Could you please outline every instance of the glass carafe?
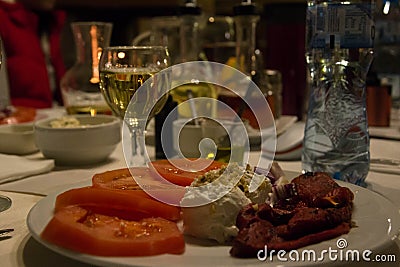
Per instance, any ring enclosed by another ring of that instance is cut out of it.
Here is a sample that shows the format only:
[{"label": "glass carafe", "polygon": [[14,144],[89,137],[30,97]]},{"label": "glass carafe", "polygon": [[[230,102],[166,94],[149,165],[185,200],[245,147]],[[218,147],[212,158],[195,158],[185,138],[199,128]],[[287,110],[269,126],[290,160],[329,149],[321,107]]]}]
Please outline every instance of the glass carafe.
[{"label": "glass carafe", "polygon": [[99,86],[99,71],[98,67],[99,61],[103,48],[109,46],[112,29],[112,23],[102,22],[73,22],[71,25],[75,43],[77,56],[75,64],[65,74],[60,83],[64,105],[68,114],[89,114],[93,115],[100,114],[111,114],[111,111],[107,105],[101,93]]}]

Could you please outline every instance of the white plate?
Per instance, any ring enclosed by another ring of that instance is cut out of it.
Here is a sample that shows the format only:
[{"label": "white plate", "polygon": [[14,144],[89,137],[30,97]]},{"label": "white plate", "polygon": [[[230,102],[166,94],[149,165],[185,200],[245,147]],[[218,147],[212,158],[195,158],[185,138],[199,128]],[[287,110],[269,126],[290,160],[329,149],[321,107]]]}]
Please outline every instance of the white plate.
[{"label": "white plate", "polygon": [[298,120],[297,116],[283,115],[280,118],[275,121],[276,133],[278,135],[282,134],[283,133],[292,125]]},{"label": "white plate", "polygon": [[[78,253],[56,246],[44,241],[39,236],[53,215],[53,210],[55,199],[58,194],[52,194],[39,201],[30,211],[27,218],[27,224],[30,232],[37,241],[55,252],[82,262],[102,266],[243,266],[274,266],[277,264],[282,264],[279,266],[313,266],[327,264],[343,264],[341,261],[331,262],[327,256],[324,262],[280,262],[275,258],[271,261],[260,262],[258,259],[238,259],[229,256],[229,252],[230,246],[218,246],[206,241],[187,240],[186,250],[183,255],[163,255],[147,257],[101,257]],[[342,251],[351,250],[357,250],[361,253],[365,250],[370,250],[374,253],[385,247],[398,233],[400,227],[399,210],[387,199],[369,190],[350,184],[338,181],[340,185],[349,187],[355,194],[353,218],[358,227],[351,229],[350,233],[340,237],[346,239],[348,246]],[[338,249],[336,242],[340,238],[336,238],[312,245],[308,246],[302,249],[315,250],[318,256],[323,250],[332,249]]]},{"label": "white plate", "polygon": [[275,160],[300,160],[301,156],[302,148],[302,144],[304,135],[304,131],[305,123],[301,121],[298,121],[291,125],[285,132],[278,136],[277,141],[275,156]]},{"label": "white plate", "polygon": [[389,127],[370,127],[368,128],[369,134],[372,137],[374,137],[386,139],[400,140],[400,127],[396,126],[393,126]]},{"label": "white plate", "polygon": [[[301,156],[303,139],[304,135],[304,131],[305,123],[301,121],[298,121],[288,127],[282,134],[278,135],[276,140],[275,155],[274,160],[300,160]],[[264,142],[265,146],[263,146],[262,150],[269,154],[273,153],[270,149],[268,144],[272,143],[270,138],[275,138],[274,136],[267,138]]]},{"label": "white plate", "polygon": [[254,149],[259,149],[262,140],[261,139],[261,135],[265,138],[275,138],[276,136],[280,137],[279,136],[284,133],[297,121],[297,116],[282,115],[280,118],[275,120],[275,129],[271,128],[266,128],[261,130],[252,128],[250,125],[247,125],[250,146],[256,148]]}]

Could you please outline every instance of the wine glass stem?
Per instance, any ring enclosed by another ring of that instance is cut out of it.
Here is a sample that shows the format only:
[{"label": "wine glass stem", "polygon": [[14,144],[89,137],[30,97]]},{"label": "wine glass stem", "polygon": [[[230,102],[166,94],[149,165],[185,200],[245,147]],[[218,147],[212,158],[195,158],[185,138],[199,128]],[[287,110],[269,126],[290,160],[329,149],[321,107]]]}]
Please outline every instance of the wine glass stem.
[{"label": "wine glass stem", "polygon": [[146,164],[150,161],[146,149],[145,141],[146,125],[146,120],[140,120],[136,119],[127,123],[130,134],[131,148],[130,159],[126,159],[127,164],[131,167],[143,167],[148,165]]},{"label": "wine glass stem", "polygon": [[146,159],[145,150],[146,150],[145,145],[145,131],[139,128],[135,128],[131,130],[131,142],[132,156],[130,162],[130,166],[146,166],[148,160]]}]

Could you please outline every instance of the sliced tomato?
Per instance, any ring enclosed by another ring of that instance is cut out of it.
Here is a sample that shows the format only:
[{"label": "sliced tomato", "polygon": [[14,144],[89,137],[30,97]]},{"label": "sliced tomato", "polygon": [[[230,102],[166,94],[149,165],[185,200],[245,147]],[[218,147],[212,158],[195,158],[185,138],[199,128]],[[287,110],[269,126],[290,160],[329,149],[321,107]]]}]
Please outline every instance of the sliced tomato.
[{"label": "sliced tomato", "polygon": [[[141,190],[145,185],[148,189],[149,186],[159,187],[163,187],[163,183],[157,180],[149,168],[145,167],[133,167],[129,169],[127,168],[118,169],[96,174],[92,177],[92,185],[95,187],[105,188],[117,190]],[[140,186],[136,180],[140,180]],[[134,176],[133,178],[132,173]]]},{"label": "sliced tomato", "polygon": [[[171,204],[175,206],[179,206],[181,200],[185,193],[183,188],[172,186],[164,181],[157,180],[152,171],[145,167],[133,167],[129,169],[127,168],[108,171],[94,175],[92,179],[92,186],[98,188],[104,188],[112,190],[130,191],[133,190],[142,192],[136,194],[141,194],[145,197],[152,199],[156,199],[165,203]],[[135,178],[131,177],[133,173]]]},{"label": "sliced tomato", "polygon": [[0,124],[13,124],[29,122],[35,121],[34,120],[36,116],[36,110],[35,108],[25,107],[14,107],[12,108],[6,112],[4,112],[5,116],[0,116]]},{"label": "sliced tomato", "polygon": [[[118,169],[96,174],[92,177],[92,185],[95,187],[106,188],[110,189],[131,190],[139,190],[140,187],[132,176],[128,168],[124,168],[122,169]],[[137,168],[138,175],[145,174],[149,172],[148,168]]]},{"label": "sliced tomato", "polygon": [[161,217],[169,220],[176,221],[180,219],[180,208],[175,206],[170,205],[148,197],[146,192],[139,190],[124,191],[122,190],[113,190],[101,188],[89,187],[82,187],[69,190],[62,193],[57,196],[55,206],[55,212],[69,205],[77,205],[110,216],[116,216],[123,219],[134,220],[150,217]]},{"label": "sliced tomato", "polygon": [[76,251],[83,253],[101,256],[147,256],[167,253],[172,254],[182,254],[185,249],[185,244],[183,236],[175,223],[161,218],[146,218],[139,221],[129,221],[96,213],[78,206],[68,206],[56,212],[54,216],[47,225],[41,235],[44,240],[61,247]]},{"label": "sliced tomato", "polygon": [[[220,162],[207,159],[198,158],[200,159],[188,159],[191,161],[188,162],[184,159],[169,159],[153,161],[149,163],[150,170],[159,175],[170,182],[182,186],[188,186],[192,183],[194,179],[203,174],[209,171],[221,168],[225,164]],[[205,168],[201,168],[201,166],[208,166]],[[183,166],[183,168],[176,167],[178,166]]]}]

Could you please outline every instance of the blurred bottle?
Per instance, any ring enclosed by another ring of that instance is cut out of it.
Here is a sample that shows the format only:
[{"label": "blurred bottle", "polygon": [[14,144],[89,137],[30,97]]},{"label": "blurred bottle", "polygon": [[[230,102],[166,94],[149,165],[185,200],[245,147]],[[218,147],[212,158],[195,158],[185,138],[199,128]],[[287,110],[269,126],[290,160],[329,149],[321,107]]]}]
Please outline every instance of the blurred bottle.
[{"label": "blurred bottle", "polygon": [[328,1],[308,0],[307,21],[306,58],[310,72],[311,82],[308,109],[303,147],[302,162],[304,171],[326,171],[335,178],[356,184],[362,185],[368,173],[369,167],[369,139],[365,104],[366,98],[366,78],[373,56],[372,52],[374,23],[373,16],[374,8],[373,1],[349,1],[345,2],[336,0]]},{"label": "blurred bottle", "polygon": [[[132,43],[135,46],[144,46],[149,45],[164,46],[168,48],[172,64],[176,64],[179,60],[180,29],[180,18],[176,16],[160,16],[151,18],[150,22],[151,26],[151,30],[143,32],[135,38]],[[178,103],[174,100],[170,94],[164,106],[159,113],[155,115],[154,122],[154,130],[155,134],[154,138],[155,154],[156,159],[163,159],[167,158],[165,151],[174,151],[173,144],[173,138],[172,125],[171,121],[175,121],[178,117],[175,109]],[[170,120],[167,120],[167,116],[172,116]],[[161,137],[162,131],[165,136]],[[166,142],[162,142],[162,140],[167,140]],[[168,121],[169,125],[165,122]]]},{"label": "blurred bottle", "polygon": [[[176,63],[182,63],[192,61],[206,60],[204,53],[200,50],[201,44],[201,40],[199,30],[202,9],[197,5],[197,1],[193,1],[186,1],[185,5],[180,8],[180,30],[179,34],[180,38],[179,55]],[[217,98],[217,92],[215,87],[211,84],[201,81],[196,81],[194,76],[194,79],[189,79],[188,83],[178,86],[172,83],[173,90],[170,91],[174,101],[178,102],[178,113],[180,118],[189,118],[193,116],[189,104],[184,102],[188,99],[188,95],[191,90],[193,98],[200,97],[205,97],[215,99]],[[195,102],[195,107],[199,115],[210,117],[215,117],[216,113],[215,101],[202,101],[200,102]],[[187,68],[184,73],[175,73],[180,77],[191,77],[191,73],[194,72]],[[206,68],[203,68],[205,72],[210,71]]]},{"label": "blurred bottle", "polygon": [[[165,125],[166,118],[171,115],[173,119],[167,121],[172,122],[179,118],[189,118],[193,117],[189,104],[184,102],[189,99],[189,95],[194,98],[199,97],[217,98],[216,88],[212,85],[201,81],[193,81],[196,79],[189,79],[187,83],[179,85],[173,80],[179,80],[183,77],[190,77],[193,72],[189,69],[185,69],[183,73],[172,72],[177,75],[176,79],[172,78],[172,90],[165,106],[155,118],[155,141],[156,159],[166,158],[166,151],[173,151],[173,140],[172,125]],[[169,24],[172,27],[167,27],[169,32],[163,31],[161,17],[158,21],[160,22],[158,29],[162,29],[158,33],[153,34],[152,42],[161,43],[173,48],[172,64],[177,64],[192,61],[204,60],[205,57],[201,50],[200,24],[202,9],[197,5],[197,1],[186,1],[184,5],[179,7],[179,16],[172,18]],[[213,101],[208,102],[204,101],[194,103],[199,115],[210,117],[214,117],[216,113],[216,108]],[[162,131],[166,138],[161,138]],[[174,113],[177,106],[178,114]],[[169,140],[163,144],[162,140]],[[175,30],[178,29],[177,36]],[[175,40],[179,43],[173,42]],[[162,37],[168,37],[167,39]],[[168,39],[168,42],[164,42]]]},{"label": "blurred bottle", "polygon": [[206,25],[204,29],[203,38],[203,49],[206,56],[208,60],[216,62],[230,65],[230,63],[235,57],[235,48],[236,44],[235,39],[235,27],[233,18],[229,16],[210,16],[207,21]]},{"label": "blurred bottle", "polygon": [[260,13],[253,0],[243,0],[241,4],[234,7],[234,17],[236,33],[236,68],[249,76],[257,85],[260,83],[264,66],[261,53],[256,47],[256,33],[257,25],[260,19]]},{"label": "blurred bottle", "polygon": [[155,45],[160,46],[167,46],[172,64],[178,63],[179,49],[179,37],[180,19],[176,16],[158,16],[150,19],[151,29],[143,32],[136,36],[132,42],[132,45],[137,46]]},{"label": "blurred bottle", "polygon": [[392,88],[392,93],[393,119],[400,122],[400,9],[399,0],[377,0],[376,17],[376,24],[375,26],[376,30],[374,50],[374,60],[371,69],[373,72],[377,73],[379,79],[390,85]]},{"label": "blurred bottle", "polygon": [[282,76],[280,71],[277,70],[267,69],[264,72],[264,78],[262,84],[260,88],[263,92],[267,99],[267,101],[273,114],[275,119],[279,119],[282,114]]},{"label": "blurred bottle", "polygon": [[[172,127],[173,127],[172,123],[168,125],[164,125],[168,117],[168,116],[172,116],[170,120],[168,120],[172,122],[178,119],[178,115],[175,108],[176,108],[177,104],[176,102],[172,100],[172,96],[169,95],[166,103],[162,109],[159,113],[155,115],[155,137],[154,135],[156,159],[163,159],[167,158],[165,151],[174,151],[173,142],[173,134]],[[166,135],[162,138],[162,132]],[[162,142],[162,140],[167,140],[166,142]],[[171,153],[168,154],[171,155]]]},{"label": "blurred bottle", "polygon": [[386,84],[382,84],[376,73],[370,71],[367,76],[367,82],[366,84],[367,88],[366,105],[367,109],[368,125],[371,126],[381,126],[386,127],[390,126],[391,106],[391,86]]},{"label": "blurred bottle", "polygon": [[63,101],[68,114],[89,114],[93,115],[100,114],[111,114],[111,110],[106,103],[99,88],[99,72],[98,65],[101,54],[104,47],[109,46],[112,29],[112,24],[103,22],[73,22],[71,25],[75,42],[77,55],[75,64],[66,72],[60,83]]},{"label": "blurred bottle", "polygon": [[[258,22],[260,18],[258,7],[255,5],[254,1],[248,0],[244,0],[238,5],[234,7],[234,15],[236,42],[236,50],[235,57],[228,60],[227,64],[236,68],[248,76],[256,85],[260,87],[261,91],[268,91],[261,87],[264,85],[264,66],[261,52],[256,47],[256,31]],[[219,92],[218,99],[228,105],[238,113],[241,118],[249,121],[250,126],[257,129],[259,128],[263,128],[256,119],[253,112],[243,99],[252,99],[251,92],[245,84],[240,92],[233,92],[227,89],[221,89]],[[224,77],[228,88],[230,82],[238,82],[236,81],[230,81],[229,77]],[[251,107],[253,109],[257,108],[257,101],[251,101],[255,104]],[[218,111],[219,113],[223,113],[225,111]],[[267,99],[271,100],[266,94]]]}]

